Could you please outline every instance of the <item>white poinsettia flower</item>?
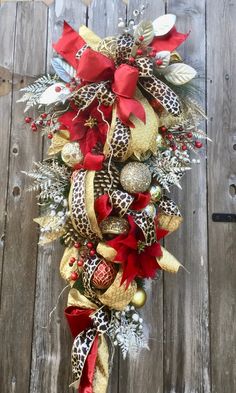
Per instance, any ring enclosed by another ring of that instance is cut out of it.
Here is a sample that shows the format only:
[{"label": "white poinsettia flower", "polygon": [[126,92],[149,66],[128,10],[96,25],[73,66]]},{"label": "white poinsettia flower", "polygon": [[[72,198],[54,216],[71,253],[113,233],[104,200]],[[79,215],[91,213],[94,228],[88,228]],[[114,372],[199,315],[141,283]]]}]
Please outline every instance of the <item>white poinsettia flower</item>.
[{"label": "white poinsettia flower", "polygon": [[45,90],[40,97],[38,102],[42,105],[49,105],[58,102],[65,102],[71,94],[71,91],[67,88],[65,84],[61,82],[57,82]]},{"label": "white poinsettia flower", "polygon": [[163,36],[169,33],[175,25],[176,21],[176,15],[172,14],[167,14],[159,17],[152,22],[155,36]]}]

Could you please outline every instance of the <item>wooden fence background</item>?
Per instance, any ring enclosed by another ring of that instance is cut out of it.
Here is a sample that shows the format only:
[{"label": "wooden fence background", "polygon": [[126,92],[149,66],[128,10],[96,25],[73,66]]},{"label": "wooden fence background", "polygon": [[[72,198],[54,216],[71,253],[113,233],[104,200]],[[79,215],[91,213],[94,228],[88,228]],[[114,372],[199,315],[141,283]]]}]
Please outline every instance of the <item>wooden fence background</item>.
[{"label": "wooden fence background", "polygon": [[[150,286],[148,303],[142,311],[150,332],[150,351],[143,351],[137,359],[124,361],[117,354],[111,380],[110,393],[234,393],[236,389],[236,289],[236,242],[235,233],[236,223],[214,223],[211,215],[215,212],[236,213],[236,22],[236,0],[150,0],[145,17],[152,19],[166,12],[178,14],[178,29],[184,32],[191,30],[190,38],[181,49],[184,59],[198,69],[200,85],[202,89],[202,105],[206,107],[208,118],[207,132],[214,142],[206,147],[201,164],[185,177],[182,191],[177,191],[174,196],[181,207],[185,220],[180,230],[168,238],[167,247],[187,267],[189,275],[182,269],[176,277],[164,274]],[[38,214],[34,196],[25,192],[25,178],[21,171],[30,169],[33,162],[42,159],[46,147],[39,136],[30,132],[23,122],[23,105],[17,103],[20,88],[48,70],[52,53],[51,45],[59,36],[64,18],[76,29],[82,24],[86,24],[102,37],[116,33],[119,16],[129,17],[133,9],[146,1],[130,0],[128,6],[121,0],[94,0],[88,8],[78,0],[55,0],[49,7],[42,1],[2,1],[0,11],[0,176],[1,181],[0,262],[1,316],[0,339],[0,381],[2,393],[60,393],[69,392],[71,339],[63,315],[67,294],[63,296],[48,328],[48,316],[65,284],[59,277],[58,266],[63,250],[56,244],[43,248],[37,247],[37,227],[31,220]]]}]

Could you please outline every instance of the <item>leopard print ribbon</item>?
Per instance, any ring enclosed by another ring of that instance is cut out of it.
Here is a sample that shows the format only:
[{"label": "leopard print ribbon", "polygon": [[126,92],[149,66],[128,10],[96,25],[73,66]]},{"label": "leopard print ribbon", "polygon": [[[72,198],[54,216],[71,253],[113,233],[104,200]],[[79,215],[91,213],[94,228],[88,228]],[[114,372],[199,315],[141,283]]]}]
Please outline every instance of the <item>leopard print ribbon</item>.
[{"label": "leopard print ribbon", "polygon": [[90,317],[93,321],[93,327],[87,329],[80,333],[75,339],[73,343],[71,355],[72,370],[74,382],[69,386],[72,387],[78,388],[80,383],[81,378],[87,357],[91,349],[97,335],[106,333],[110,321],[110,317],[105,307],[103,306],[94,312]]},{"label": "leopard print ribbon", "polygon": [[129,213],[133,218],[137,226],[138,225],[139,226],[143,233],[145,238],[146,244],[147,245],[149,246],[156,242],[156,236],[155,225],[154,220],[150,217],[148,215],[145,211],[130,211]]},{"label": "leopard print ribbon", "polygon": [[181,113],[181,106],[178,97],[174,91],[170,89],[170,87],[165,84],[165,83],[158,79],[154,76],[147,77],[149,78],[143,77],[139,78],[139,82],[142,88],[148,93],[155,99],[160,102],[166,111],[170,113],[174,116],[179,116]]},{"label": "leopard print ribbon", "polygon": [[112,204],[114,209],[117,210],[118,215],[122,217],[123,216],[127,213],[127,211],[132,203],[134,199],[134,197],[127,193],[120,190],[116,190],[112,192],[111,197]]}]

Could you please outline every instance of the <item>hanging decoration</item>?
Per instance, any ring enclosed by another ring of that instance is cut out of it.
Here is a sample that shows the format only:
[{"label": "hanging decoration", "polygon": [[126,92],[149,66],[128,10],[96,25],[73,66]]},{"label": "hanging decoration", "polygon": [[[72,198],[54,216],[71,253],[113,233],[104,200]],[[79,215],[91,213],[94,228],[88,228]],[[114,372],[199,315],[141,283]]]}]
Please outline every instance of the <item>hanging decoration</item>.
[{"label": "hanging decoration", "polygon": [[41,77],[33,84],[22,89],[23,95],[19,101],[26,103],[26,111],[33,107],[38,107],[38,118],[24,117],[33,132],[40,132],[51,140],[47,159],[34,165],[28,175],[33,180],[30,189],[37,191],[42,215],[34,220],[40,225],[40,243],[44,244],[60,238],[66,247],[60,266],[60,273],[71,287],[65,314],[74,340],[71,357],[73,378],[72,385],[81,393],[106,392],[109,372],[108,336],[115,347],[119,346],[124,357],[129,353],[134,356],[141,348],[148,348],[148,339],[143,328],[145,324],[138,311],[148,300],[145,284],[145,279],[154,279],[161,270],[176,273],[181,265],[161,244],[163,238],[178,228],[182,221],[181,213],[169,194],[173,186],[181,187],[180,182],[182,177],[198,159],[192,159],[190,153],[197,154],[206,136],[198,126],[204,117],[204,112],[191,96],[195,89],[192,81],[197,72],[183,61],[176,49],[187,39],[188,35],[178,32],[175,26],[176,17],[167,13],[153,21],[137,21],[144,12],[144,7],[134,11],[131,21],[119,20],[120,35],[101,39],[84,25],[77,32],[65,22],[61,37],[53,46],[55,53],[52,64],[56,74]]}]

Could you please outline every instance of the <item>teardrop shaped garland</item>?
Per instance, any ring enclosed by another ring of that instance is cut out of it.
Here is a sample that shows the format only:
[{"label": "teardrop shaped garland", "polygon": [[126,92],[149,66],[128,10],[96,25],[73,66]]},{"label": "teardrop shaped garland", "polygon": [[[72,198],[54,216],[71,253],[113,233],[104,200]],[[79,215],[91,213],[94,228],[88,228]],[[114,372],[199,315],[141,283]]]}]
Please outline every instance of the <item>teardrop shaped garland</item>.
[{"label": "teardrop shaped garland", "polygon": [[37,105],[39,116],[35,119],[26,116],[25,122],[30,124],[32,131],[39,131],[51,141],[48,151],[48,158],[35,164],[34,168],[26,174],[33,179],[30,190],[37,190],[43,214],[34,220],[40,225],[40,245],[60,238],[66,248],[60,266],[60,273],[71,287],[65,314],[74,339],[71,356],[73,377],[72,385],[80,391],[106,393],[109,371],[108,337],[114,346],[120,346],[124,359],[128,352],[136,352],[142,348],[148,348],[148,339],[143,332],[143,321],[137,310],[146,302],[145,279],[154,278],[160,269],[176,273],[181,265],[160,243],[165,236],[178,229],[182,221],[181,212],[168,195],[172,186],[180,187],[180,181],[185,172],[191,169],[191,163],[198,163],[200,159],[190,159],[190,153],[197,153],[202,146],[201,139],[208,139],[198,125],[205,118],[204,111],[192,97],[196,89],[193,82],[196,72],[193,68],[186,64],[176,50],[187,38],[188,34],[179,33],[175,28],[176,16],[171,14],[161,16],[153,21],[138,21],[141,11],[135,10],[133,19],[126,24],[123,20],[119,20],[120,35],[101,39],[85,26],[81,26],[78,33],[65,22],[61,38],[53,45],[56,55],[51,62],[56,74],[43,76],[33,84],[22,89],[23,95],[19,102],[26,102],[26,111]]}]

